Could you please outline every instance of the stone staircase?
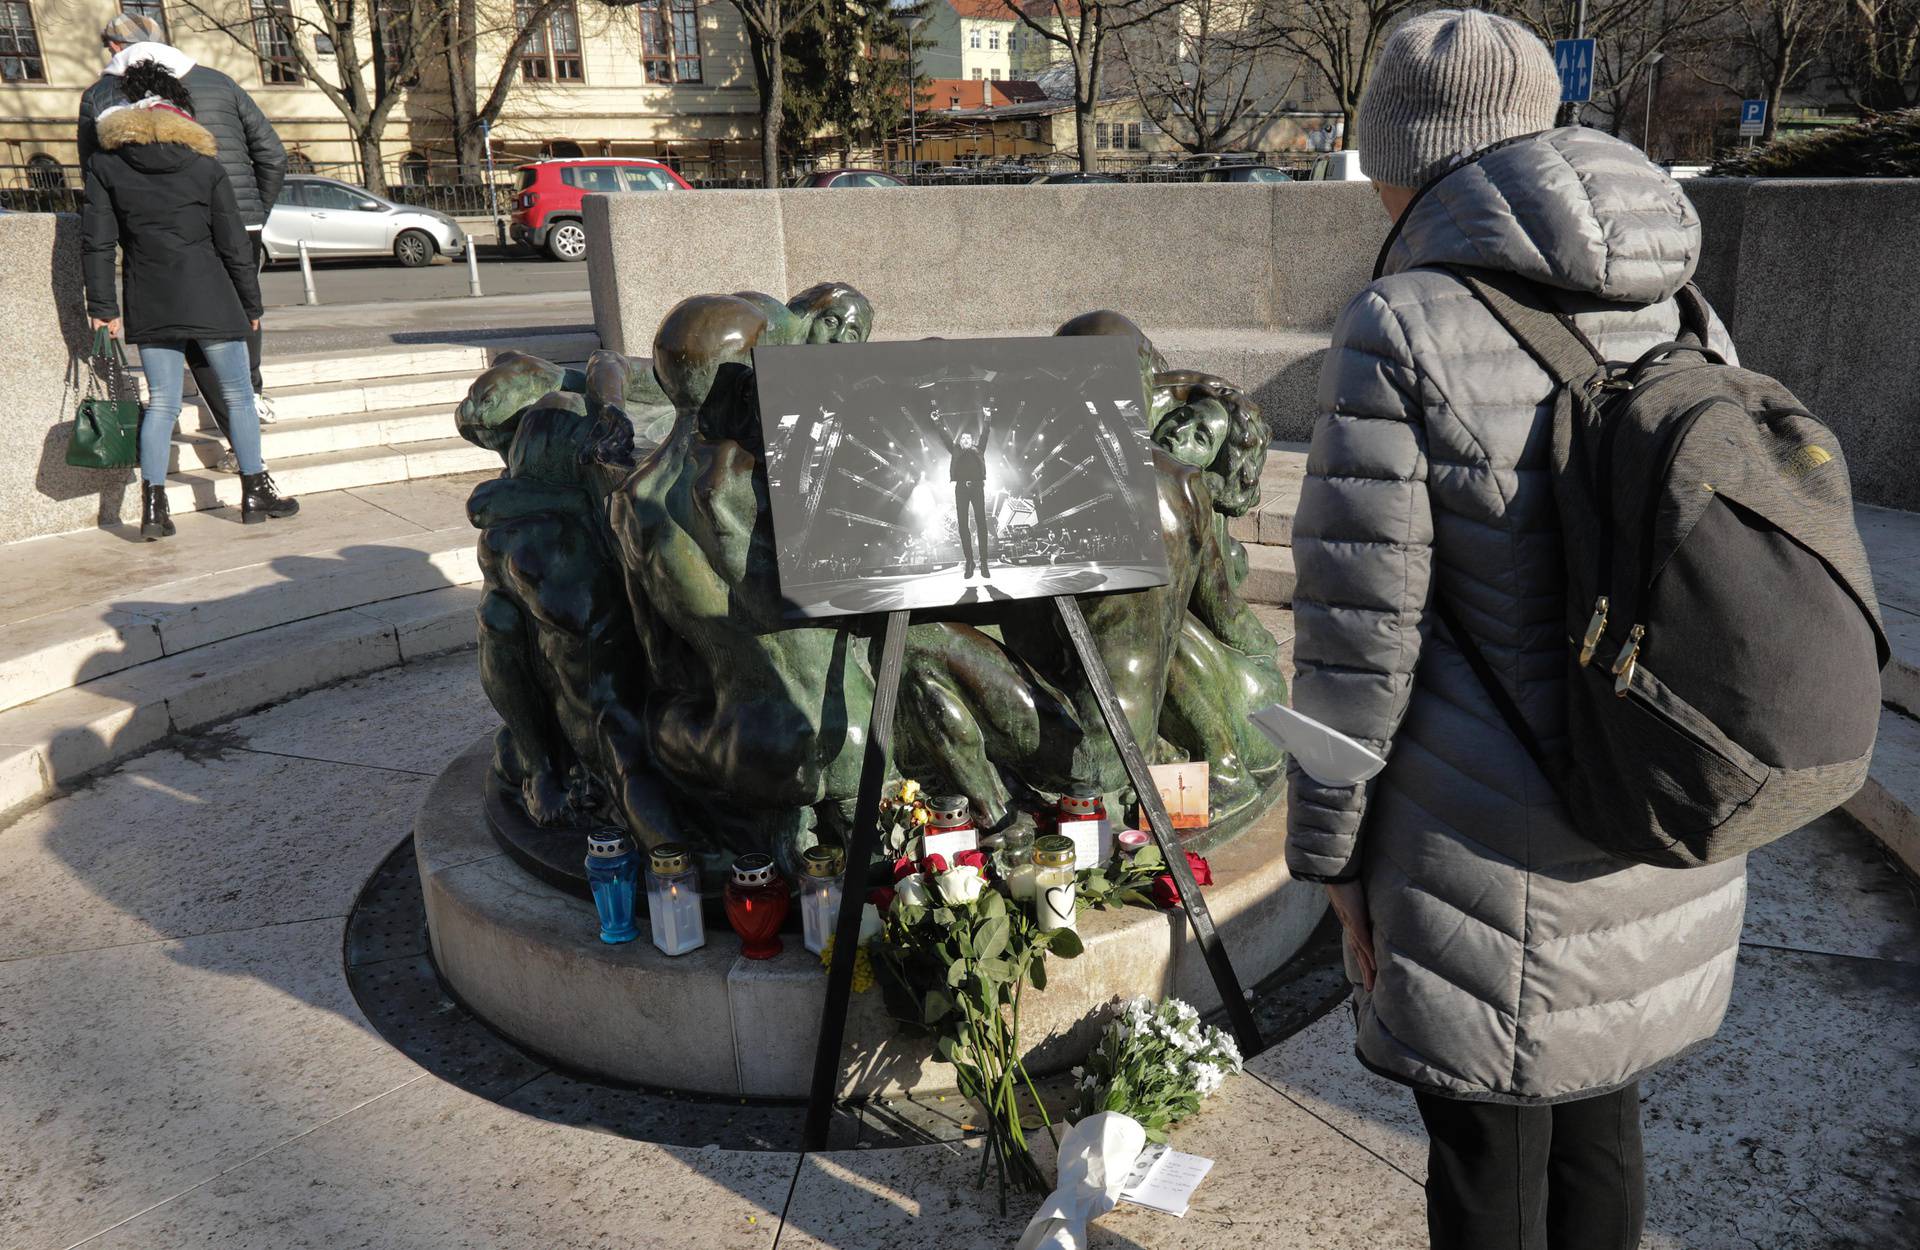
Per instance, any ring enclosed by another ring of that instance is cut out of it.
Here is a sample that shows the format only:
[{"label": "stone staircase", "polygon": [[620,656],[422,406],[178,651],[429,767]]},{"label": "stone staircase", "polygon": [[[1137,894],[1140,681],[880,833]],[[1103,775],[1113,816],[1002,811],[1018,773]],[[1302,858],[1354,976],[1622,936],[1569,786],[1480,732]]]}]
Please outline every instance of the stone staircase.
[{"label": "stone staircase", "polygon": [[[415,346],[384,350],[269,356],[262,364],[263,381],[277,420],[262,427],[263,456],[282,492],[298,496],[500,467],[498,457],[454,435],[452,413],[472,382],[498,352],[514,348],[563,363],[581,363],[599,344],[592,335],[545,334],[501,338],[482,345]],[[239,478],[212,468],[227,447],[202,400],[190,396],[174,441],[167,496],[175,513],[238,505]]]}]

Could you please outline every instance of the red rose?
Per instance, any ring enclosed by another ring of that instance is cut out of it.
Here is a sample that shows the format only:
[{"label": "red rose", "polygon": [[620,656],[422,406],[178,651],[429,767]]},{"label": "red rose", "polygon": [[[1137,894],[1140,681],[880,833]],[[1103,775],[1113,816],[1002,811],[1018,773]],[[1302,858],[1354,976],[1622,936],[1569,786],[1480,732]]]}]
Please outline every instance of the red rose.
[{"label": "red rose", "polygon": [[915,865],[909,857],[902,856],[894,861],[892,868],[892,879],[896,882],[916,871]]},{"label": "red rose", "polygon": [[988,871],[988,853],[978,849],[972,849],[957,853],[955,857],[956,865],[973,867],[979,870],[984,877]]},{"label": "red rose", "polygon": [[1181,898],[1178,888],[1170,874],[1162,874],[1154,879],[1150,888],[1150,896],[1157,906],[1164,909],[1170,909],[1180,906]]},{"label": "red rose", "polygon": [[939,854],[931,854],[922,859],[919,867],[922,874],[931,877],[948,871],[949,866],[945,857]]},{"label": "red rose", "polygon": [[1203,886],[1213,884],[1213,878],[1208,861],[1203,857],[1188,850],[1185,854],[1190,869],[1197,884]]},{"label": "red rose", "polygon": [[875,887],[867,892],[865,899],[867,903],[873,905],[882,914],[887,913],[896,897],[896,891],[888,887]]}]

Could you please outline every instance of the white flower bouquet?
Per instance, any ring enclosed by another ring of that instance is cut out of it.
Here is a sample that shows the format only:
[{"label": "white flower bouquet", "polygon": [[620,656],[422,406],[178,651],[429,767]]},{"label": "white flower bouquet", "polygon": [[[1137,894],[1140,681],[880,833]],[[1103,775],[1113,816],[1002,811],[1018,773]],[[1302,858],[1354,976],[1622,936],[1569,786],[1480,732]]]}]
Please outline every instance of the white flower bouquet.
[{"label": "white flower bouquet", "polygon": [[1150,1141],[1165,1141],[1171,1126],[1190,1114],[1232,1074],[1240,1072],[1243,1060],[1230,1034],[1204,1024],[1195,1008],[1180,999],[1169,999],[1157,1007],[1149,1000],[1141,997],[1125,1004],[1083,1066],[1072,1071],[1078,1083],[1067,1119],[1073,1123],[1105,1111],[1119,1112],[1139,1122]]}]

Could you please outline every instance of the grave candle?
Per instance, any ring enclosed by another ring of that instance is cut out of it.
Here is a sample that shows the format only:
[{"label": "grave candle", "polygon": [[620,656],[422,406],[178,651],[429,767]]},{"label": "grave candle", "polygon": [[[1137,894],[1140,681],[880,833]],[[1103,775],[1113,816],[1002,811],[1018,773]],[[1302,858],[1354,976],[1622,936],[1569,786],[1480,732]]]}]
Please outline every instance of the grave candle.
[{"label": "grave candle", "polygon": [[1072,839],[1066,835],[1054,834],[1037,839],[1034,845],[1034,898],[1037,925],[1044,931],[1076,927],[1076,892],[1075,847]]},{"label": "grave candle", "polygon": [[834,934],[837,916],[843,894],[845,858],[843,848],[816,844],[804,852],[800,902],[803,926],[803,939],[807,950],[819,955]]},{"label": "grave candle", "polygon": [[646,881],[652,940],[655,946],[668,956],[676,956],[704,946],[705,936],[697,869],[692,865],[689,850],[681,844],[669,843],[654,848],[650,853]]},{"label": "grave candle", "polygon": [[600,937],[603,942],[617,944],[634,940],[638,934],[634,921],[638,867],[637,856],[622,830],[610,828],[589,832],[586,871],[600,927]]},{"label": "grave candle", "polygon": [[1101,793],[1091,785],[1077,784],[1061,795],[1057,805],[1056,825],[1058,833],[1072,839],[1076,850],[1075,867],[1081,869],[1097,867],[1111,858],[1113,850],[1113,834]]}]

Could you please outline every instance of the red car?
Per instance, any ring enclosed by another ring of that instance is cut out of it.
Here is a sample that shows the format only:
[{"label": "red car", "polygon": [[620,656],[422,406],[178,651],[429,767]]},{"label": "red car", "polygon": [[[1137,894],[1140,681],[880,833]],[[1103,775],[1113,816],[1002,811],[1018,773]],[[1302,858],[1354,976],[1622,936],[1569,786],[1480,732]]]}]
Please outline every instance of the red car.
[{"label": "red car", "polygon": [[512,218],[512,238],[561,261],[581,261],[587,255],[582,203],[586,194],[692,189],[672,168],[655,161],[631,158],[568,158],[541,161],[519,167],[520,180]]}]

